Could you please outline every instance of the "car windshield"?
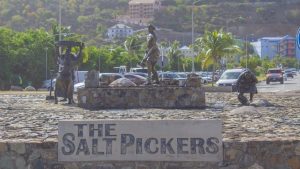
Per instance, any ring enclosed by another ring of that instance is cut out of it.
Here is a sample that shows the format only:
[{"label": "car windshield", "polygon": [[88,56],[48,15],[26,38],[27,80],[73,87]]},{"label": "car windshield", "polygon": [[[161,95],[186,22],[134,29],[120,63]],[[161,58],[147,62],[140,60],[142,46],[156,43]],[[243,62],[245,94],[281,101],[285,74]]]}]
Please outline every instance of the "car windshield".
[{"label": "car windshield", "polygon": [[174,79],[179,77],[175,74],[171,73],[164,73],[159,75],[160,77],[164,76],[162,77],[167,78]]},{"label": "car windshield", "polygon": [[241,73],[242,72],[226,72],[219,78],[224,80],[227,79],[238,79],[238,78]]},{"label": "car windshield", "polygon": [[269,70],[268,73],[281,73],[281,70]]},{"label": "car windshield", "polygon": [[187,75],[183,73],[179,73],[181,74],[176,74],[181,78],[187,78]]}]

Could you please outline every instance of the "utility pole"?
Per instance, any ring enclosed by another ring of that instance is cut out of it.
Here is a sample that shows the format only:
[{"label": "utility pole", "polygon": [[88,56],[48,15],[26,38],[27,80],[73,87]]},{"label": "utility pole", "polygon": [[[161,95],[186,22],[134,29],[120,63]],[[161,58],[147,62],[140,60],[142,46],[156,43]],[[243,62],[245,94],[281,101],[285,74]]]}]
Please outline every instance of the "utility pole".
[{"label": "utility pole", "polygon": [[199,0],[192,3],[192,72],[195,72],[195,66],[194,59],[195,61],[194,48],[194,5],[202,0]]},{"label": "utility pole", "polygon": [[48,74],[47,76],[48,70],[47,72],[48,66],[48,60],[47,62],[48,58],[47,53],[48,49],[46,46],[45,51],[45,55],[46,53],[45,58],[45,75],[46,81],[48,78]]},{"label": "utility pole", "polygon": [[246,36],[246,40],[245,38],[246,42],[246,68],[248,68],[248,47],[247,34]]}]

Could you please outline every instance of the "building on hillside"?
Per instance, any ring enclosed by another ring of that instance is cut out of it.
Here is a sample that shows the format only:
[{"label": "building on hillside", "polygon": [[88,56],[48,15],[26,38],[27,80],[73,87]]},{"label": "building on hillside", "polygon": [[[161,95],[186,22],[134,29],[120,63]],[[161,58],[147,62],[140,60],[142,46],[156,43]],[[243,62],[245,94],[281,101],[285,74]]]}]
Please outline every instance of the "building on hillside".
[{"label": "building on hillside", "polygon": [[257,42],[253,42],[251,43],[253,46],[255,51],[260,57],[262,59],[266,58],[271,59],[278,55],[284,57],[295,57],[296,55],[296,49],[295,38],[288,35],[281,37],[265,37],[258,39],[258,41]]},{"label": "building on hillside", "polygon": [[161,7],[161,0],[132,0],[130,1],[129,2],[129,9],[130,17],[133,19],[149,19],[154,17],[155,12],[159,10]]},{"label": "building on hillside", "polygon": [[124,38],[133,34],[133,29],[130,27],[123,24],[118,24],[113,26],[109,28],[108,27],[107,35],[109,39]]},{"label": "building on hillside", "polygon": [[259,39],[261,46],[261,58],[265,58],[272,59],[277,55],[278,55],[279,51],[279,44],[282,39],[282,37],[264,37],[260,39]]},{"label": "building on hillside", "polygon": [[286,37],[283,37],[281,41],[279,43],[279,55],[283,57],[291,57],[291,58],[296,56],[296,39],[294,37],[288,36],[284,36]]},{"label": "building on hillside", "polygon": [[300,35],[296,35],[296,57],[300,63]]},{"label": "building on hillside", "polygon": [[193,56],[192,52],[193,53],[192,49],[186,46],[184,46],[179,49],[184,56],[187,57],[193,57]]},{"label": "building on hillside", "polygon": [[300,47],[296,47],[296,56],[299,61],[300,61]]}]

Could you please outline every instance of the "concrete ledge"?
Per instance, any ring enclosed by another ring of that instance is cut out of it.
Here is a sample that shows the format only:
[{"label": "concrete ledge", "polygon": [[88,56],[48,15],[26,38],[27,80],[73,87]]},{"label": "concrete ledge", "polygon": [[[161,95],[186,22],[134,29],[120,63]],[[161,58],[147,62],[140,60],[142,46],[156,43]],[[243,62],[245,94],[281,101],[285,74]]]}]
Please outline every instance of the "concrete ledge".
[{"label": "concrete ledge", "polygon": [[11,143],[9,142],[0,142],[0,168],[7,169],[17,169],[21,168],[36,169],[82,169],[148,169],[193,169],[197,168],[206,169],[233,169],[237,168],[246,169],[271,169],[280,168],[299,169],[300,163],[300,140],[280,141],[273,140],[275,141],[260,141],[238,142],[224,142],[224,157],[222,162],[168,162],[164,161],[158,162],[151,162],[147,161],[141,162],[130,161],[126,162],[116,161],[105,162],[101,161],[97,162],[58,162],[57,149],[59,148],[57,142],[32,142],[34,143],[26,142]]},{"label": "concrete ledge", "polygon": [[78,92],[78,101],[79,107],[90,109],[105,109],[109,108],[116,109],[139,108],[169,108],[173,109],[188,108],[205,108],[205,93],[203,88],[197,87],[171,87],[149,86],[145,87],[139,87],[117,88],[94,88],[80,89]]},{"label": "concrete ledge", "polygon": [[217,87],[213,86],[204,86],[203,89],[204,87],[205,92],[232,92],[232,87],[230,86],[223,87],[219,87],[215,86]]}]

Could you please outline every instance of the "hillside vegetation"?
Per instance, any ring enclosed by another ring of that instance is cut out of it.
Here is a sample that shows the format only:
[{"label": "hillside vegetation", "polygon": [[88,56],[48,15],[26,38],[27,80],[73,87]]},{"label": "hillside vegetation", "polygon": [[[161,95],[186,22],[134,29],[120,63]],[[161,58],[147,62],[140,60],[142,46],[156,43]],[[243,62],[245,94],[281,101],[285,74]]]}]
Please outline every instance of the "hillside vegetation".
[{"label": "hillside vegetation", "polygon": [[[199,33],[203,33],[205,29],[210,30],[218,28],[223,28],[231,32],[237,36],[243,37],[247,34],[253,34],[258,37],[261,36],[279,36],[289,34],[293,36],[300,25],[300,0],[207,0],[195,5],[194,11],[195,13],[195,31]],[[116,23],[115,18],[119,15],[124,15],[128,14],[128,0],[61,0],[62,14],[62,22],[63,26],[70,26],[72,32],[83,34],[83,40],[90,44],[100,45],[105,43],[105,33],[108,28]],[[0,0],[0,26],[4,26],[9,27],[17,31],[23,31],[30,28],[43,28],[50,30],[52,24],[58,24],[59,8],[59,0]],[[178,32],[191,32],[192,19],[191,18],[192,0],[162,0],[163,9],[155,15],[154,24],[160,27],[174,30]]]}]

